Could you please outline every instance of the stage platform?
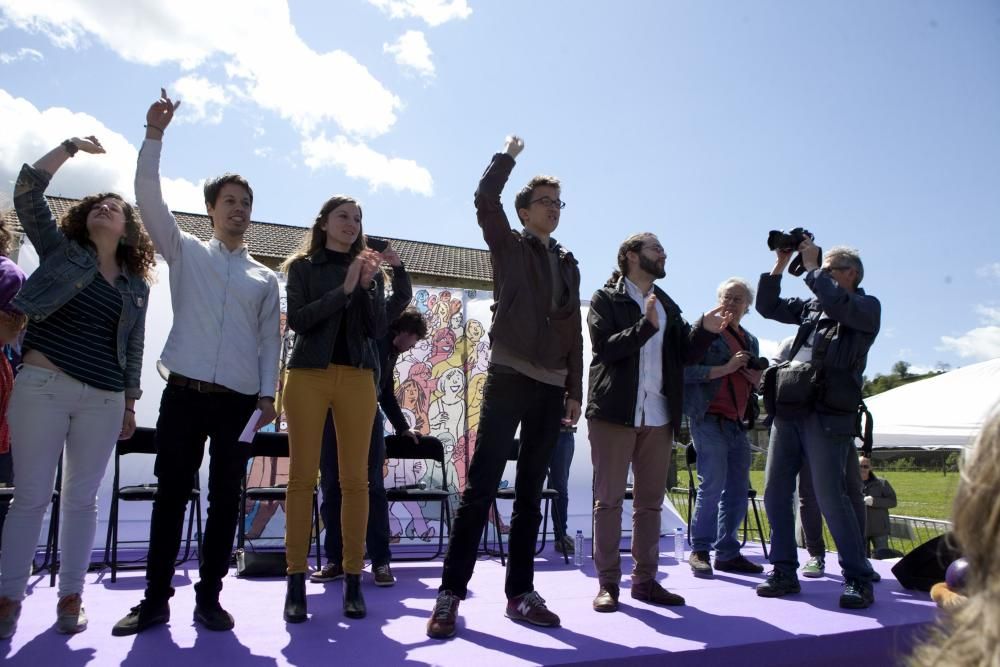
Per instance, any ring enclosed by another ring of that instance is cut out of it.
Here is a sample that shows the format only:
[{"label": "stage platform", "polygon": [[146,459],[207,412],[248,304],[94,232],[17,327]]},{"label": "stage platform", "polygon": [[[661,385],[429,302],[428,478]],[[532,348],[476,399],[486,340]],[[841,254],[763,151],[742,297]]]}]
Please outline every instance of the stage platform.
[{"label": "stage platform", "polygon": [[[14,667],[154,666],[269,667],[280,665],[455,665],[461,667],[540,665],[842,665],[893,665],[921,629],[935,617],[935,608],[925,593],[904,590],[892,577],[888,563],[873,562],[884,579],[875,586],[877,603],[867,611],[847,612],[836,605],[841,586],[840,576],[802,581],[802,594],[780,599],[759,599],[753,589],[763,576],[719,574],[712,580],[695,579],[686,563],[677,563],[663,540],[660,572],[663,585],[686,598],[687,607],[660,608],[632,600],[624,587],[620,612],[603,615],[592,611],[591,602],[598,589],[592,562],[588,559],[581,570],[550,550],[536,562],[536,588],[562,620],[562,628],[542,629],[515,623],[504,617],[503,569],[497,560],[481,559],[471,582],[469,598],[461,604],[459,635],[448,641],[431,640],[425,636],[425,624],[434,601],[441,570],[441,562],[394,564],[397,586],[376,589],[366,571],[364,582],[369,614],[364,620],[348,620],[341,614],[341,582],[308,585],[309,622],[287,626],[282,619],[284,579],[250,580],[227,577],[221,602],[237,618],[234,632],[214,633],[193,624],[195,564],[178,570],[171,623],[128,638],[111,637],[111,626],[140,600],[144,583],[142,571],[123,572],[112,585],[107,571],[89,574],[83,600],[91,623],[87,631],[69,638],[53,630],[57,597],[46,576],[33,577],[15,637],[0,644],[0,663]],[[743,552],[753,561],[764,563],[759,549],[749,545]],[[629,554],[622,554],[626,572],[631,566]],[[834,553],[828,561],[836,569]]]}]

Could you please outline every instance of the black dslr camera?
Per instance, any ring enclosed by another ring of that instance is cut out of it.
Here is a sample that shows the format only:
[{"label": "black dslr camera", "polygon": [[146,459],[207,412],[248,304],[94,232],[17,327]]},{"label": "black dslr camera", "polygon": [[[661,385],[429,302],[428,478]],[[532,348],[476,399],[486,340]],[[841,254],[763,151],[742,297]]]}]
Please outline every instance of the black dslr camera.
[{"label": "black dslr camera", "polygon": [[769,360],[764,357],[751,357],[746,366],[747,369],[762,371],[768,368],[769,364]]},{"label": "black dslr camera", "polygon": [[[767,241],[769,249],[773,251],[780,250],[795,250],[803,241],[807,240],[814,241],[814,235],[804,228],[798,227],[786,233],[782,230],[770,230]],[[789,273],[794,276],[800,276],[805,270],[802,264],[801,254],[795,256],[788,268]],[[822,250],[818,248],[820,258],[822,258]]]}]

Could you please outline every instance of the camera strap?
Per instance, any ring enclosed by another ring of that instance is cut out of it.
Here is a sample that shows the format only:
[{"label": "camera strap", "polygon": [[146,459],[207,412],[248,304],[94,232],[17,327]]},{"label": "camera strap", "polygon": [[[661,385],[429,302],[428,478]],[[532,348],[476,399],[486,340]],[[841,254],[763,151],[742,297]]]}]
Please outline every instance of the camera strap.
[{"label": "camera strap", "polygon": [[[737,420],[741,426],[747,430],[753,429],[754,423],[754,418],[747,419],[744,410],[744,414],[740,416],[739,405],[731,373],[722,379],[727,386],[733,404],[733,408],[737,415]],[[731,339],[739,346],[741,351],[751,352],[743,340],[730,327],[726,327],[723,331],[724,341],[726,336]],[[757,400],[755,388],[751,382],[748,402]]]}]

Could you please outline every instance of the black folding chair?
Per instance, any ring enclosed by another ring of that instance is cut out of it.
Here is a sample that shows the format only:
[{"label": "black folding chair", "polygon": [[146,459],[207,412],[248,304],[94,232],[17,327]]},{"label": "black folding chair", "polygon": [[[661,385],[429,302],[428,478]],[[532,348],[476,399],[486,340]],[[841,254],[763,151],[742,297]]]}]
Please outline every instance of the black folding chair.
[{"label": "black folding chair", "polygon": [[390,487],[386,488],[386,495],[389,503],[400,502],[436,502],[440,504],[440,526],[436,551],[427,555],[415,555],[423,552],[406,547],[406,555],[393,554],[393,560],[399,561],[432,560],[439,557],[444,551],[444,535],[446,527],[450,536],[451,517],[450,512],[450,493],[448,486],[444,447],[440,440],[431,436],[421,436],[417,443],[407,436],[392,435],[385,438],[386,460],[428,460],[436,462],[441,467],[441,485],[436,488],[425,483]]},{"label": "black folding chair", "polygon": [[[116,446],[114,460],[114,473],[108,529],[105,548],[104,559],[111,567],[111,583],[116,582],[118,569],[134,569],[144,567],[146,559],[131,560],[121,565],[118,560],[118,548],[120,544],[143,543],[144,541],[119,542],[119,511],[121,502],[153,502],[158,485],[154,482],[121,486],[121,457],[135,454],[156,455],[155,428],[139,427],[129,440],[119,440]],[[175,563],[179,565],[188,560],[191,554],[192,544],[196,544],[199,563],[201,558],[202,524],[200,484],[199,473],[195,472],[193,486],[189,499],[190,505],[184,554]]]},{"label": "black folding chair", "polygon": [[[494,531],[502,566],[506,566],[506,556],[502,538],[501,521],[498,505],[498,500],[508,500],[513,501],[515,498],[516,478],[515,482],[506,487],[499,488],[492,505],[492,510],[494,517]],[[545,547],[547,538],[547,529],[550,503],[558,498],[558,491],[550,488],[542,488],[541,498],[544,502],[542,512],[543,524],[540,532],[541,538],[535,552],[536,556],[541,554]],[[515,438],[507,457],[508,461],[517,461],[520,443],[519,438]],[[484,547],[488,553],[494,553],[488,547],[487,541],[488,527],[484,531]],[[563,554],[564,562],[569,563],[568,555],[564,550]]]},{"label": "black folding chair", "polygon": [[[287,497],[287,484],[276,484],[276,478],[273,472],[269,480],[272,484],[248,487],[249,482],[248,478],[254,459],[258,457],[289,458],[288,434],[284,432],[268,432],[258,431],[250,445],[250,457],[242,481],[239,520],[237,534],[237,553],[244,551],[247,540],[246,533],[247,502],[284,502]],[[315,485],[312,496],[312,506],[316,567],[321,568],[321,549],[320,534],[321,530],[318,495]]]},{"label": "black folding chair", "polygon": [[[685,457],[689,483],[688,494],[687,542],[690,546],[691,525],[693,514],[693,509],[697,494],[697,488],[694,477],[694,471],[697,461],[697,454],[692,442],[685,447]],[[748,491],[748,500],[754,517],[757,533],[760,539],[764,557],[768,558],[768,548],[759,512],[757,494],[756,490],[751,487]],[[745,545],[748,539],[749,527],[749,512],[744,516],[743,529],[743,539],[741,543],[741,547]]]}]

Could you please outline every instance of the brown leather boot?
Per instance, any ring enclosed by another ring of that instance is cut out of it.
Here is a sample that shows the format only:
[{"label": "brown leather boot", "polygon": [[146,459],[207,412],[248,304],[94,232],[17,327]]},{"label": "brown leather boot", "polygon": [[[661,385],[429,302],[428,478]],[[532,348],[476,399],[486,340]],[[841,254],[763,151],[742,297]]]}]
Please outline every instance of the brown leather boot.
[{"label": "brown leather boot", "polygon": [[597,595],[593,601],[593,610],[604,613],[618,611],[620,590],[619,585],[615,584],[602,584]]}]

